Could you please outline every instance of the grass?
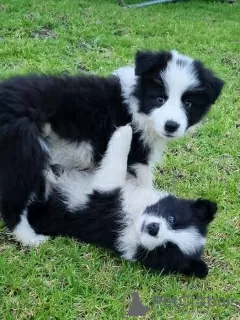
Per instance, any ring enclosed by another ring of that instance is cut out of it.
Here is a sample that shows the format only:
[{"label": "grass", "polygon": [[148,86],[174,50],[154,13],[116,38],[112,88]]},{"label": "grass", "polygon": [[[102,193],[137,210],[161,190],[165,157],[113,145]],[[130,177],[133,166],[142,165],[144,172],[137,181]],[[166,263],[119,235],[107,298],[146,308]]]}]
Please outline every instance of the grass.
[{"label": "grass", "polygon": [[152,306],[144,319],[228,319],[235,320],[240,319],[240,267],[240,225],[239,218],[240,196],[240,152],[239,148],[240,104],[240,22],[240,3],[232,5],[218,1],[197,0],[147,7],[143,9],[125,9],[118,6],[116,0],[66,0],[58,1],[2,0],[0,6],[0,77],[4,78],[11,75],[35,71],[52,72],[66,71],[72,73],[80,71],[92,71],[98,74],[106,74],[118,67],[132,62],[136,50],[141,48],[156,49],[176,49],[204,61],[227,81],[222,97],[209,114],[204,124],[194,135],[173,143],[166,154],[163,164],[156,169],[156,186],[186,197],[207,197],[217,201],[219,205],[218,215],[210,230],[205,255],[210,267],[209,276],[204,280],[186,278],[182,276],[162,276],[149,273],[138,265],[119,260],[106,251],[65,238],[54,239],[37,249],[24,249],[14,243],[2,223],[0,227],[0,318],[5,320],[48,319],[124,319],[131,292],[138,291],[144,304],[150,306],[154,295],[169,297],[230,297],[238,300],[225,306],[206,307],[184,306],[179,307],[156,305]]}]

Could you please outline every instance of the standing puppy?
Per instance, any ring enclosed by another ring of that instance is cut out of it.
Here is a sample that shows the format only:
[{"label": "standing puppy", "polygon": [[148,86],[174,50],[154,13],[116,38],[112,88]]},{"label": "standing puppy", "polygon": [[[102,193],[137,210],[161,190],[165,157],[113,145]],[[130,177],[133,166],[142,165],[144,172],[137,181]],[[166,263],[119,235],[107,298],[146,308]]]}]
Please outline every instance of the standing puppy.
[{"label": "standing puppy", "polygon": [[223,82],[199,62],[175,52],[138,52],[136,56],[135,67],[121,68],[112,75],[106,78],[88,75],[78,76],[28,76],[11,78],[0,83],[0,209],[7,226],[13,231],[24,213],[25,208],[36,198],[47,199],[50,191],[48,180],[52,181],[54,177],[50,168],[51,164],[70,169],[74,168],[81,170],[94,168],[105,152],[109,140],[116,127],[131,123],[133,130],[133,136],[128,161],[128,171],[136,177],[136,184],[148,187],[152,186],[151,164],[159,160],[167,142],[172,139],[182,136],[192,126],[200,121],[221,93]]}]

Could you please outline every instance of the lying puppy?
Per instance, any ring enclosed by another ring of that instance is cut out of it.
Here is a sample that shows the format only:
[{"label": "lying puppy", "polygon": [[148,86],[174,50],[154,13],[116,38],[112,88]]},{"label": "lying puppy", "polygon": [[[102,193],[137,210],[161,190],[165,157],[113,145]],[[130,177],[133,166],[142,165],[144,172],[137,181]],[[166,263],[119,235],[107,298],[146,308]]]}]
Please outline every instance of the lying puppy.
[{"label": "lying puppy", "polygon": [[199,277],[205,277],[208,272],[207,266],[201,258],[205,243],[208,225],[212,221],[217,210],[216,204],[207,200],[189,200],[179,199],[172,195],[152,189],[146,189],[135,185],[134,179],[126,179],[127,171],[127,160],[132,137],[132,131],[130,125],[117,129],[110,140],[106,153],[101,163],[99,170],[91,172],[82,172],[75,170],[65,171],[61,173],[52,190],[47,201],[37,201],[37,199],[26,208],[14,232],[18,240],[25,244],[38,245],[49,236],[67,236],[74,237],[86,243],[93,243],[111,249],[124,258],[131,261],[139,261],[146,267],[160,272],[169,273],[179,272],[188,275],[193,275]]},{"label": "lying puppy", "polygon": [[50,180],[52,173],[50,169],[50,163],[66,168],[76,168],[82,170],[95,167],[102,157],[106,149],[109,140],[116,127],[131,123],[134,130],[130,153],[128,159],[128,171],[135,175],[137,183],[145,187],[152,187],[151,165],[160,159],[168,140],[183,136],[186,131],[201,120],[221,93],[223,81],[216,77],[199,62],[175,52],[138,52],[136,56],[135,68],[129,67],[119,69],[114,74],[106,78],[88,75],[80,76],[30,76],[10,78],[0,84],[0,210],[8,227],[13,230],[19,222],[26,206],[34,197],[47,199],[50,185],[46,185],[46,174]]}]

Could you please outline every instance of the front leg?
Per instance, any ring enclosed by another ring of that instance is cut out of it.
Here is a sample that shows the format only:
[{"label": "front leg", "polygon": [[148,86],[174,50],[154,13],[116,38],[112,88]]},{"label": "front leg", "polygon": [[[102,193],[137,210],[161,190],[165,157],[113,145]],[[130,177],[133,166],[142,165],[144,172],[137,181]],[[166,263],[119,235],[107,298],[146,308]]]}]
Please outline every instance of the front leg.
[{"label": "front leg", "polygon": [[132,139],[132,130],[131,126],[127,125],[117,129],[113,134],[110,140],[105,154],[102,160],[99,168],[95,174],[93,184],[93,188],[96,190],[105,192],[110,191],[114,189],[123,187],[126,179],[127,167],[127,161]]},{"label": "front leg", "polygon": [[139,187],[146,188],[152,188],[153,184],[153,179],[152,168],[150,164],[151,148],[147,145],[143,143],[141,136],[141,132],[134,132],[133,134],[131,146],[128,159],[128,167],[129,179],[131,179],[133,184]]}]

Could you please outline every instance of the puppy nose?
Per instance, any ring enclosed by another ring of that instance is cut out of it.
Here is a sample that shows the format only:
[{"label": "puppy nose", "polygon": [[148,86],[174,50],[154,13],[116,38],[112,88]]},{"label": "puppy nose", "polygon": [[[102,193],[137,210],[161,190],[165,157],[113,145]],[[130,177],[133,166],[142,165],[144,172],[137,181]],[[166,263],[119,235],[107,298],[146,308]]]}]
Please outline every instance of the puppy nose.
[{"label": "puppy nose", "polygon": [[151,223],[147,225],[146,228],[148,233],[152,236],[156,236],[158,234],[159,228],[159,223]]},{"label": "puppy nose", "polygon": [[172,133],[176,131],[178,129],[179,125],[177,122],[170,120],[168,120],[165,124],[165,131]]}]

